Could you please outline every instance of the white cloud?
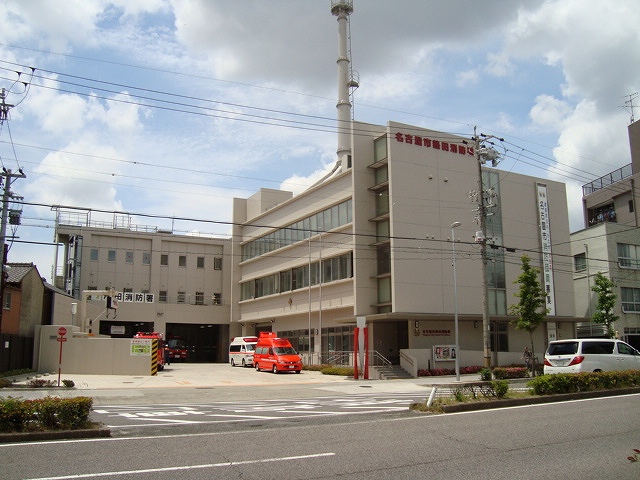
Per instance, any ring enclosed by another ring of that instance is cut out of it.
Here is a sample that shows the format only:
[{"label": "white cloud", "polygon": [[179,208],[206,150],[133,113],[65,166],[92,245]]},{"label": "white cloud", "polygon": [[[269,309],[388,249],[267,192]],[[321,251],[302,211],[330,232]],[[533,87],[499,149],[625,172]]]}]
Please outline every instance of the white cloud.
[{"label": "white cloud", "polygon": [[549,95],[540,95],[535,99],[535,103],[530,112],[529,115],[534,126],[543,130],[557,131],[561,130],[566,120],[572,114],[572,107],[568,102],[557,99]]},{"label": "white cloud", "polygon": [[459,72],[456,76],[456,85],[460,88],[464,88],[473,85],[477,84],[479,81],[479,73],[474,69],[470,70]]}]

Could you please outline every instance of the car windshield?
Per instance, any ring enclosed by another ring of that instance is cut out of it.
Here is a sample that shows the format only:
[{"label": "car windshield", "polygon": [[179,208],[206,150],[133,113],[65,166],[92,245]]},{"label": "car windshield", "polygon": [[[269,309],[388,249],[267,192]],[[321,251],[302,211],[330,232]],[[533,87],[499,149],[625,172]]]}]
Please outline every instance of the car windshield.
[{"label": "car windshield", "polygon": [[576,353],[578,348],[578,342],[562,342],[560,343],[553,343],[549,345],[547,353],[549,355],[572,355]]},{"label": "car windshield", "polygon": [[292,355],[297,354],[296,350],[292,347],[275,347],[274,350],[276,354],[281,355]]},{"label": "car windshield", "polygon": [[181,339],[169,339],[167,342],[167,346],[170,348],[186,348],[185,342]]},{"label": "car windshield", "polygon": [[255,344],[246,344],[246,351],[254,351],[255,349]]}]

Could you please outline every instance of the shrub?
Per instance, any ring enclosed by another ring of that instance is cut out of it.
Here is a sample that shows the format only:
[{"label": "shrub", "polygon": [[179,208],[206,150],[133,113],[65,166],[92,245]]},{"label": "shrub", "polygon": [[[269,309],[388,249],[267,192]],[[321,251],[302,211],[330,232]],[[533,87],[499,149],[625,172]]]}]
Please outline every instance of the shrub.
[{"label": "shrub", "polygon": [[563,374],[544,375],[536,377],[527,383],[534,393],[540,395],[546,395],[610,389],[640,386],[640,371],[636,370],[626,370],[628,371],[605,372],[586,372],[574,374],[569,373]]},{"label": "shrub", "polygon": [[491,382],[491,385],[495,393],[495,396],[499,398],[504,398],[506,395],[509,389],[509,382],[506,380],[496,380]]},{"label": "shrub", "polygon": [[80,397],[64,399],[49,396],[42,399],[34,400],[21,400],[13,398],[0,399],[0,432],[7,432],[33,430],[78,429],[89,425],[89,417],[93,401],[90,397]]},{"label": "shrub", "polygon": [[321,373],[326,375],[330,375],[349,376],[354,377],[354,369],[355,368],[351,367],[329,366],[322,369]]},{"label": "shrub", "polygon": [[75,386],[75,383],[72,381],[74,380],[64,379],[63,378],[62,382],[64,386],[64,387],[71,388]]},{"label": "shrub", "polygon": [[15,398],[9,397],[5,399],[0,399],[0,432],[21,431],[24,429],[26,423],[29,419],[28,408],[26,402]]},{"label": "shrub", "polygon": [[36,379],[32,379],[28,381],[26,385],[29,387],[36,388],[45,388],[58,386],[56,382],[52,380],[48,380],[37,378]]},{"label": "shrub", "polygon": [[482,368],[480,371],[480,379],[483,381],[490,381],[492,378],[492,371],[488,368]]},{"label": "shrub", "polygon": [[5,378],[0,378],[0,388],[6,388],[11,386],[13,382]]},{"label": "shrub", "polygon": [[497,367],[493,369],[493,374],[495,378],[500,380],[505,379],[524,378],[528,378],[528,371],[526,367]]}]

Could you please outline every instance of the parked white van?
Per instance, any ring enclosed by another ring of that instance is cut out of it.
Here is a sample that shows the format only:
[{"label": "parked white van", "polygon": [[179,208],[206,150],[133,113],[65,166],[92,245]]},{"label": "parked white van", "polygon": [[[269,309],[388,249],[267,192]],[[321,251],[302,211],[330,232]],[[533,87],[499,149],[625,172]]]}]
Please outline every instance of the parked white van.
[{"label": "parked white van", "polygon": [[254,336],[248,336],[246,337],[234,337],[230,343],[229,352],[229,361],[232,366],[240,365],[244,367],[249,366],[253,366],[253,356],[258,338]]},{"label": "parked white van", "polygon": [[625,342],[613,339],[575,339],[559,340],[550,342],[545,353],[544,374],[590,372],[620,370],[640,370],[640,353]]}]

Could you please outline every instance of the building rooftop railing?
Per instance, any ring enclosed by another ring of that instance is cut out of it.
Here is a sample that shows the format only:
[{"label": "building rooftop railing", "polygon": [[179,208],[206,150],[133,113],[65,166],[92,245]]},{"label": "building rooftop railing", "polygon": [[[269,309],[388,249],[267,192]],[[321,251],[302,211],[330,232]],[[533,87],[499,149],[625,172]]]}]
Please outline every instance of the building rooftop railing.
[{"label": "building rooftop railing", "polygon": [[630,163],[591,182],[582,186],[583,196],[586,196],[597,191],[633,175],[632,164]]}]

